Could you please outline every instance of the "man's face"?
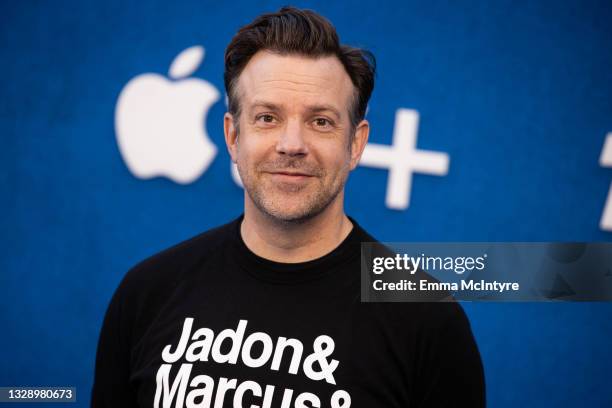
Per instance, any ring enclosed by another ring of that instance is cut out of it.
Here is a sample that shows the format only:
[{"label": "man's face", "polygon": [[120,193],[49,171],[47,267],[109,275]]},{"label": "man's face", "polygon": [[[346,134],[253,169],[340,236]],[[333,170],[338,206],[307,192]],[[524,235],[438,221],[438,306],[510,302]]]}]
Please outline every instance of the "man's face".
[{"label": "man's face", "polygon": [[355,135],[351,142],[349,112],[355,87],[337,57],[310,58],[296,55],[282,56],[262,50],[253,56],[238,79],[237,94],[240,101],[239,133],[236,132],[235,120],[228,112],[224,121],[226,140],[232,159],[236,163],[246,191],[246,205],[253,204],[260,211],[279,220],[290,221],[305,220],[320,213],[332,204],[342,205],[344,185],[349,173],[357,164],[368,137],[368,123],[364,120],[354,129]]}]

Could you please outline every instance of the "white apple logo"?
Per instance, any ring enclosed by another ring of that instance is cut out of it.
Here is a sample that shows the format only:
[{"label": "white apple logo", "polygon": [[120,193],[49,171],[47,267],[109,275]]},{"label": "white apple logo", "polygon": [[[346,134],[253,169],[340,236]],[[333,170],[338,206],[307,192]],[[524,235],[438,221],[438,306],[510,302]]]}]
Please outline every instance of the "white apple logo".
[{"label": "white apple logo", "polygon": [[146,73],[131,79],[122,90],[118,98],[115,113],[115,130],[120,152],[129,170],[138,178],[146,179],[158,176],[165,176],[177,183],[184,184],[191,183],[205,171],[215,157],[217,150],[206,132],[205,121],[209,109],[221,96],[214,86],[206,81],[195,78],[185,78],[195,71],[204,58],[204,48],[200,46],[193,46],[181,52],[173,61],[169,70],[170,80],[158,74]]}]

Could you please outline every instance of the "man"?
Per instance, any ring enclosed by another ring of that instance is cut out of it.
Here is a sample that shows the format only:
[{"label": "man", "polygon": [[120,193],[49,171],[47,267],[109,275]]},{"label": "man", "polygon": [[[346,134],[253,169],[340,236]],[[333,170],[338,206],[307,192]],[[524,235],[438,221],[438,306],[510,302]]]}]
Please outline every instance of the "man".
[{"label": "man", "polygon": [[245,188],[244,214],[232,222],[202,234],[147,259],[129,271],[111,300],[100,336],[92,398],[93,407],[364,407],[401,407],[484,406],[484,383],[481,361],[465,315],[457,303],[360,303],[360,242],[376,241],[343,211],[344,186],[350,171],[355,168],[368,139],[369,125],[363,116],[375,81],[373,59],[366,51],[340,45],[334,28],[327,20],[312,11],[284,8],[277,13],[263,15],[239,31],[225,51],[225,81],[230,109],[224,118],[225,138],[232,160],[236,163]]}]

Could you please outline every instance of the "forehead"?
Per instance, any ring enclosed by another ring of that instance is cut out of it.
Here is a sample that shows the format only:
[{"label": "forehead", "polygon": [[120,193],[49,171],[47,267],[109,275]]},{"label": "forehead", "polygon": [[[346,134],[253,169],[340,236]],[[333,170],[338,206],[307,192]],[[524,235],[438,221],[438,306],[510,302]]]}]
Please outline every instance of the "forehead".
[{"label": "forehead", "polygon": [[254,102],[262,100],[276,104],[298,106],[305,104],[329,104],[334,106],[340,111],[346,113],[355,88],[341,63],[335,56],[328,56],[316,58],[298,55],[280,55],[267,51],[259,51],[251,59],[240,75],[238,83],[240,93],[246,108]]}]

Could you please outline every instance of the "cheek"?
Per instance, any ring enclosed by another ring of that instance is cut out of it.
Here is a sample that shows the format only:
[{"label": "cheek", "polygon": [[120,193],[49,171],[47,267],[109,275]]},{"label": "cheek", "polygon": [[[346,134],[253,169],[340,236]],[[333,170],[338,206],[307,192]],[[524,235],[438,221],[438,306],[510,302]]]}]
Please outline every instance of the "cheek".
[{"label": "cheek", "polygon": [[320,162],[322,166],[326,172],[328,177],[335,178],[339,178],[344,177],[344,174],[348,172],[350,168],[350,155],[346,152],[338,150],[333,150],[335,151],[330,151],[320,158]]},{"label": "cheek", "polygon": [[255,143],[251,140],[245,140],[246,138],[241,141],[239,141],[237,151],[238,156],[238,160],[244,163],[255,163],[261,160],[262,155],[265,150],[260,144]]},{"label": "cheek", "polygon": [[341,143],[341,141],[335,141],[320,149],[320,150],[324,156],[324,160],[331,165],[337,168],[341,168],[345,166],[346,163],[350,162],[351,154],[345,143]]}]

